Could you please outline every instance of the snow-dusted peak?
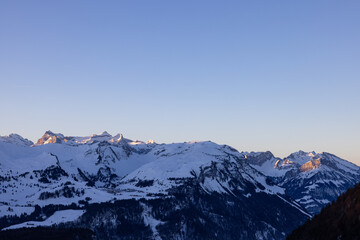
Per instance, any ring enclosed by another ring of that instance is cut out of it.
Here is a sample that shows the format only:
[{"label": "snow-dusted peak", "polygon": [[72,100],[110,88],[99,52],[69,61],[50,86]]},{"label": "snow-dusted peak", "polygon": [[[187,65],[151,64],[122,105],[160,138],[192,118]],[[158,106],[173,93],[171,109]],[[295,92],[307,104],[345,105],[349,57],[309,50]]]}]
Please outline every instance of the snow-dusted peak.
[{"label": "snow-dusted peak", "polygon": [[49,130],[44,133],[46,134],[54,136],[57,136],[64,137],[64,135],[60,133],[55,133]]},{"label": "snow-dusted peak", "polygon": [[42,137],[37,141],[36,145],[40,145],[52,143],[63,143],[64,141],[64,135],[60,133],[53,133],[53,132],[49,130],[47,131],[46,131]]},{"label": "snow-dusted peak", "polygon": [[70,145],[74,145],[91,144],[97,142],[107,142],[115,144],[122,142],[122,141],[131,142],[131,140],[125,139],[122,134],[118,134],[114,136],[113,136],[106,131],[105,131],[100,134],[94,134],[90,136],[85,136],[81,137],[77,136],[64,136],[63,134],[59,133],[54,133],[50,131],[46,131],[44,135],[38,140],[36,145],[40,145],[52,143],[58,143]]},{"label": "snow-dusted peak", "polygon": [[299,151],[292,153],[287,157],[295,157],[304,156],[309,154],[309,152],[306,152],[302,150],[299,150]]},{"label": "snow-dusted peak", "polygon": [[313,158],[317,156],[318,154],[315,152],[314,151],[310,152],[305,152],[301,150],[299,151],[291,154],[285,159],[289,159],[291,161],[301,164],[301,165],[309,161]]},{"label": "snow-dusted peak", "polygon": [[30,146],[34,144],[33,142],[29,140],[24,138],[21,136],[17,134],[11,133],[13,134],[11,134],[7,136],[0,136],[0,142],[4,142],[11,143],[24,146]]},{"label": "snow-dusted peak", "polygon": [[106,131],[104,131],[99,135],[104,136],[112,136]]},{"label": "snow-dusted peak", "polygon": [[285,158],[281,164],[283,166],[288,165],[288,166],[292,165],[294,167],[299,168],[302,172],[306,172],[314,169],[323,168],[320,166],[325,166],[329,169],[336,170],[340,170],[340,169],[353,172],[354,171],[359,171],[359,167],[351,163],[332,154],[324,152],[323,153],[309,152],[300,151],[290,155],[286,158]]},{"label": "snow-dusted peak", "polygon": [[116,144],[121,143],[129,143],[133,141],[123,137],[123,135],[119,133],[114,136],[105,131],[98,135],[96,134],[94,134],[90,137],[76,137],[74,138],[74,142],[78,144],[84,144],[98,142],[108,142]]},{"label": "snow-dusted peak", "polygon": [[328,153],[304,152],[306,151],[299,151],[291,154],[287,157],[283,159],[274,157],[271,152],[257,152],[243,153],[245,158],[249,164],[261,172],[268,176],[283,176],[289,171],[293,170],[305,173],[308,173],[314,170],[329,171],[343,171],[350,172],[355,175],[360,169],[359,167],[336,156]]},{"label": "snow-dusted peak", "polygon": [[90,137],[91,138],[86,141],[88,142],[92,142],[97,141],[101,142],[102,141],[108,141],[112,140],[113,136],[107,132],[105,131],[100,134],[98,135],[96,134],[94,134]]},{"label": "snow-dusted peak", "polygon": [[112,138],[112,135],[107,132],[108,131],[104,131],[100,134],[93,134],[92,133],[91,138],[98,138],[102,137],[107,138]]},{"label": "snow-dusted peak", "polygon": [[113,143],[118,143],[124,140],[123,135],[118,133],[118,134],[111,138],[109,141]]}]

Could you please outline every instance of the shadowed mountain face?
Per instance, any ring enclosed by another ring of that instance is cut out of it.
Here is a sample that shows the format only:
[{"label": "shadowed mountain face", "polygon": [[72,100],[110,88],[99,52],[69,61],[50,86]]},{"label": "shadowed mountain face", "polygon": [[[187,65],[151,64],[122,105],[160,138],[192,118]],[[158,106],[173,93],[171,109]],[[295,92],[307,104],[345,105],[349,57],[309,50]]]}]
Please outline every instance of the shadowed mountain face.
[{"label": "shadowed mountain face", "polygon": [[334,202],[323,209],[320,214],[316,215],[302,226],[295,230],[287,239],[290,240],[323,240],[340,239],[344,240],[349,239],[353,240],[360,239],[360,184],[357,184],[355,187],[350,189],[343,194]]},{"label": "shadowed mountain face", "polygon": [[93,240],[94,236],[93,232],[87,229],[81,229],[75,228],[77,229],[67,228],[46,228],[40,227],[38,228],[25,228],[18,230],[12,230],[0,231],[0,239],[5,240],[12,240],[16,239],[29,240],[45,240],[49,239],[56,240],[71,240],[75,239],[88,240]]},{"label": "shadowed mountain face", "polygon": [[[158,144],[153,141],[144,142],[127,139],[120,134],[113,136],[106,132],[83,137],[69,137],[48,130],[35,145],[18,135],[0,137],[0,228],[16,229],[25,226],[51,226],[55,224],[75,228],[88,228],[95,232],[98,239],[106,239],[113,235],[120,239],[212,239],[220,237],[224,239],[284,239],[286,235],[309,218],[310,200],[323,204],[331,198],[325,194],[334,193],[339,195],[344,190],[347,179],[352,186],[358,174],[358,167],[327,153],[320,154],[297,152],[284,159],[275,158],[270,152],[260,153],[240,153],[231,147],[210,142],[193,142],[166,144]],[[330,186],[331,191],[311,191],[320,187],[322,183]],[[75,215],[69,216],[69,211]]]}]

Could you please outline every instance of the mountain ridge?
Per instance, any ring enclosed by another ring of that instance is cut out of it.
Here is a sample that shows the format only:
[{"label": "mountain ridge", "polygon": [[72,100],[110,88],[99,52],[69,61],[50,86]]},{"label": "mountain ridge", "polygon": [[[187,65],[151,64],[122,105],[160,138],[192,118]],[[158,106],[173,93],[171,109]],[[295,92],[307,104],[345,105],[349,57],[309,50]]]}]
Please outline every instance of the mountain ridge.
[{"label": "mountain ridge", "polygon": [[[300,201],[306,196],[319,202],[322,198],[328,201],[332,196],[313,196],[310,192],[305,195],[295,190],[305,188],[296,180],[308,181],[303,176],[318,176],[320,180],[328,180],[326,175],[315,175],[319,172],[328,174],[328,166],[339,167],[337,175],[351,172],[356,175],[358,167],[348,165],[334,155],[299,152],[290,155],[284,159],[277,158],[270,152],[240,152],[230,146],[217,144],[210,141],[163,144],[126,139],[120,134],[113,136],[106,132],[83,137],[70,137],[47,131],[37,144],[27,145],[9,142],[9,138],[0,137],[0,194],[2,198],[0,205],[0,216],[17,216],[31,213],[35,206],[45,209],[53,205],[77,206],[85,210],[84,216],[88,217],[86,207],[96,204],[104,205],[116,201],[120,208],[129,200],[133,199],[131,206],[134,210],[143,209],[143,224],[153,221],[157,223],[149,231],[153,233],[153,237],[159,234],[168,239],[164,233],[156,233],[162,229],[160,225],[168,224],[172,228],[183,223],[170,221],[163,215],[149,211],[158,207],[152,200],[159,203],[167,214],[181,214],[181,219],[191,217],[183,212],[175,212],[169,208],[190,209],[200,207],[199,218],[199,229],[203,225],[200,215],[204,215],[215,226],[219,226],[221,220],[212,214],[220,214],[214,204],[226,199],[228,203],[222,204],[225,212],[234,206],[244,214],[222,216],[236,219],[244,224],[247,220],[251,225],[239,228],[231,226],[229,238],[236,236],[246,236],[250,239],[284,239],[287,233],[302,223],[318,210]],[[311,168],[307,171],[300,171],[298,162],[307,162],[319,156],[323,157],[318,168]],[[70,227],[88,227],[95,231],[95,226],[76,225],[76,220]],[[339,195],[345,186],[340,185],[335,187]],[[194,238],[200,237],[189,232],[184,235]],[[187,200],[183,203],[175,199],[179,196]],[[281,219],[288,219],[288,225],[281,224]],[[260,207],[253,204],[263,205],[263,213],[259,212]],[[4,228],[15,224],[12,219]],[[130,218],[139,219],[139,217],[128,213]],[[224,234],[219,229],[212,234]],[[37,219],[36,215],[31,215],[32,222]],[[347,184],[352,184],[353,178],[349,178]],[[199,207],[200,201],[207,206]],[[320,183],[307,184],[313,186]]]}]

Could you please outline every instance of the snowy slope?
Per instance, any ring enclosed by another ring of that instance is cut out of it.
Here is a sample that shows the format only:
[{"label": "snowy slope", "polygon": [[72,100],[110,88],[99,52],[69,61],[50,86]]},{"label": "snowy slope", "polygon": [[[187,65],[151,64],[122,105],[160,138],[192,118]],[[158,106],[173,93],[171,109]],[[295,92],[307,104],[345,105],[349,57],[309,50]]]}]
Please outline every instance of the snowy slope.
[{"label": "snowy slope", "polygon": [[[166,199],[174,205],[174,193],[181,194],[185,191],[195,195],[189,199],[201,198],[205,201],[215,202],[224,197],[230,201],[235,201],[239,209],[246,209],[244,213],[247,218],[263,217],[252,221],[261,223],[257,236],[265,236],[264,239],[272,239],[276,236],[282,236],[291,228],[280,223],[282,218],[289,218],[294,225],[310,216],[302,206],[313,213],[352,184],[359,177],[359,167],[328,153],[321,154],[297,152],[284,159],[276,158],[270,152],[260,153],[239,152],[231,147],[210,142],[191,142],[167,144],[158,144],[153,141],[144,142],[127,139],[120,134],[113,136],[106,132],[83,137],[70,137],[48,131],[34,144],[16,134],[0,138],[0,209],[2,215],[17,215],[30,212],[36,205],[43,207],[52,204],[70,205],[74,203],[80,206],[97,203],[113,202],[117,200],[142,199],[152,200],[157,199]],[[148,206],[144,206],[143,218],[151,228],[155,236],[159,236],[156,226],[162,223],[152,216]],[[262,204],[264,209],[273,208],[275,201],[280,210],[273,209],[267,213],[256,213],[257,209],[253,204]],[[267,233],[266,228],[276,229]]]},{"label": "snowy slope", "polygon": [[[38,141],[36,145],[32,145],[20,136],[15,134],[0,138],[0,190],[2,201],[6,204],[24,206],[38,204],[42,206],[56,203],[60,201],[67,204],[75,203],[86,198],[91,198],[91,202],[102,202],[115,198],[119,199],[149,197],[158,194],[166,194],[169,189],[182,183],[179,179],[190,178],[200,174],[201,170],[213,164],[228,161],[239,166],[242,171],[238,176],[255,185],[259,184],[265,187],[265,191],[284,194],[284,188],[289,195],[305,206],[310,212],[314,213],[334,199],[359,179],[359,167],[328,153],[317,154],[313,153],[297,152],[284,159],[276,158],[269,152],[249,153],[245,152],[241,153],[227,146],[221,146],[211,142],[193,142],[169,144],[157,144],[152,141],[148,142],[134,141],[125,138],[120,134],[113,136],[106,132],[85,137],[66,137],[62,134],[48,131]],[[220,183],[210,178],[204,180],[203,187],[210,192],[231,192],[230,188],[225,180]],[[268,185],[269,179],[278,186]]]},{"label": "snowy slope", "polygon": [[29,146],[33,145],[33,142],[29,140],[24,138],[17,134],[11,134],[7,136],[0,136],[0,142],[5,142],[14,144],[24,146]]},{"label": "snowy slope", "polygon": [[57,224],[75,221],[77,219],[86,211],[82,210],[73,210],[69,209],[71,210],[64,210],[55,212],[52,216],[43,221],[32,221],[21,223],[22,224],[13,225],[2,230],[14,229],[21,228],[30,228],[42,226],[45,227],[51,226]]}]

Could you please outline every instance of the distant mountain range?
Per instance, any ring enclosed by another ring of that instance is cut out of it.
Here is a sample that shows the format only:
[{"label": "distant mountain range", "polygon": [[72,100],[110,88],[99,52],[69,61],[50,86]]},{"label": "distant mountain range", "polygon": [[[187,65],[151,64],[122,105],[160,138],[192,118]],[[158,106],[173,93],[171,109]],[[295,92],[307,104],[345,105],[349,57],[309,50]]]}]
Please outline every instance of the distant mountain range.
[{"label": "distant mountain range", "polygon": [[360,167],[328,153],[315,153],[297,152],[284,159],[276,158],[269,152],[240,152],[229,146],[216,144],[212,142],[191,142],[167,144],[158,144],[151,140],[147,142],[135,141],[125,138],[120,134],[113,136],[106,132],[86,137],[69,137],[48,131],[35,144],[16,134],[0,137],[0,218],[0,228],[7,229],[38,226],[51,226],[71,228],[88,228],[95,232],[97,239],[142,239],[283,239],[292,231],[360,180]]}]

